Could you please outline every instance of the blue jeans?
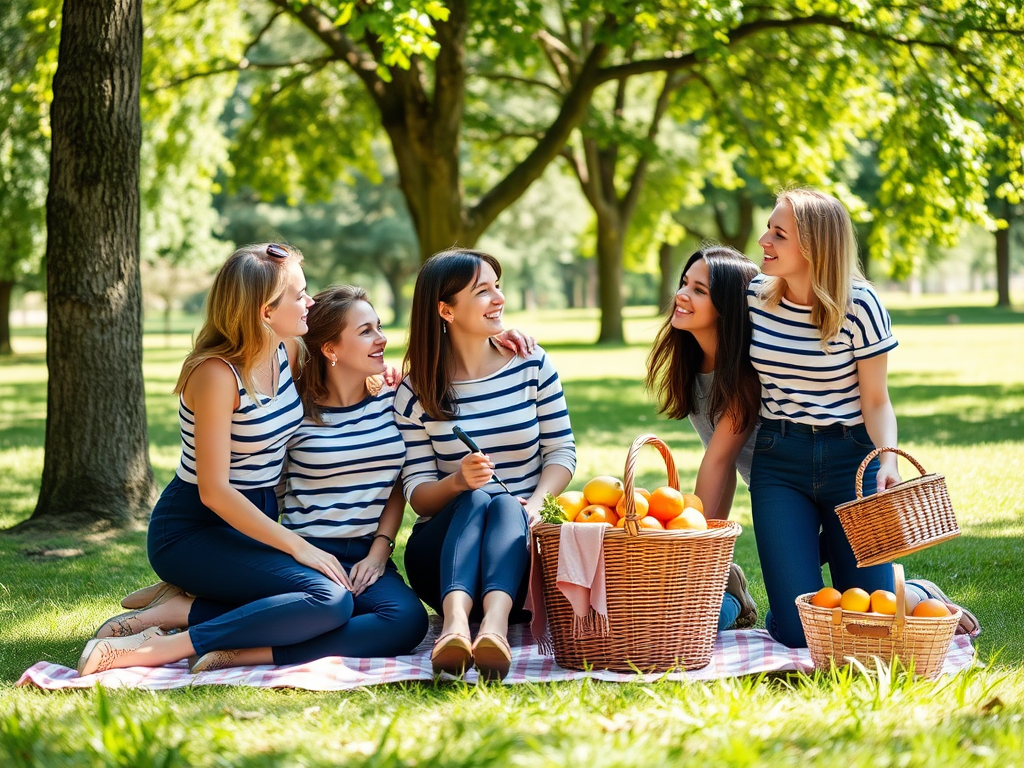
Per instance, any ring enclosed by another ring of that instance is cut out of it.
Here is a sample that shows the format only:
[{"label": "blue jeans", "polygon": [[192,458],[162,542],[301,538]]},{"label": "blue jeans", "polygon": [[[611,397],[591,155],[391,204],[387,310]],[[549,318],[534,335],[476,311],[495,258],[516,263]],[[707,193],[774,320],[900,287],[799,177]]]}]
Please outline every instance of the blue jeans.
[{"label": "blue jeans", "polygon": [[406,547],[405,563],[410,585],[424,602],[441,615],[444,596],[453,591],[464,591],[472,597],[474,608],[470,618],[479,618],[483,596],[492,591],[501,591],[512,597],[514,605],[510,620],[514,622],[527,620],[529,614],[522,610],[528,583],[529,552],[527,515],[522,505],[511,495],[502,493],[492,497],[482,490],[464,491],[436,515],[415,526]]},{"label": "blue jeans", "polygon": [[[873,446],[864,425],[815,427],[782,420],[762,419],[755,443],[750,486],[754,531],[769,604],[764,623],[771,636],[788,647],[807,646],[795,602],[798,595],[819,590],[824,584],[821,568],[823,559],[829,563],[833,587],[841,591],[856,586],[868,591],[894,589],[892,568],[889,564],[858,568],[851,547],[835,511],[836,506],[854,499],[856,471]],[[866,468],[863,484],[865,494],[874,493],[879,460],[875,459]]]},{"label": "blue jeans", "polygon": [[[196,596],[188,619],[190,639],[197,654],[226,649],[272,647],[276,664],[301,663],[329,655],[362,656],[391,656],[409,653],[424,637],[428,626],[424,609],[390,561],[383,577],[357,598],[319,572],[298,563],[290,555],[260,543],[237,531],[201,502],[197,486],[175,477],[163,492],[150,521],[147,544],[151,566],[160,577]],[[335,554],[346,568],[365,557],[371,541],[364,539],[313,539],[311,543]],[[270,518],[277,520],[277,502],[273,487],[241,492]]]}]

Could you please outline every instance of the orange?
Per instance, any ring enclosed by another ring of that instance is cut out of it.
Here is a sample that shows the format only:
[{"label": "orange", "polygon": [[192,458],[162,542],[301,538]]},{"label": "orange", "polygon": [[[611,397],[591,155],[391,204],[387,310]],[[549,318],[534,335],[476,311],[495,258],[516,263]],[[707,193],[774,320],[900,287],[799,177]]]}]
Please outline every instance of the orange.
[{"label": "orange", "polygon": [[703,514],[704,510],[703,504],[700,498],[696,494],[688,493],[683,493],[684,507],[693,507]]},{"label": "orange", "polygon": [[[641,494],[637,491],[634,491],[634,498],[637,518],[643,518],[648,514],[649,506],[648,500]],[[626,514],[625,506],[627,497],[624,493],[615,507],[615,513],[623,518]]]},{"label": "orange", "polygon": [[650,501],[651,496],[651,492],[644,488],[636,488],[635,491],[640,494],[644,497],[646,501]]},{"label": "orange", "polygon": [[685,507],[683,494],[674,488],[663,486],[654,490],[651,494],[648,514],[663,522],[667,522],[672,519],[679,516]]},{"label": "orange", "polygon": [[912,615],[915,617],[949,617],[951,613],[943,602],[934,598],[929,598],[920,601],[914,609]]},{"label": "orange", "polygon": [[556,501],[563,511],[568,522],[573,522],[579,514],[588,504],[584,494],[580,491],[567,491],[556,497]]},{"label": "orange", "polygon": [[831,609],[840,606],[842,595],[838,590],[832,587],[823,587],[810,599],[810,603],[815,606]]},{"label": "orange", "polygon": [[590,504],[599,504],[614,508],[623,494],[624,490],[623,484],[619,479],[609,476],[597,476],[584,485],[583,493]]},{"label": "orange", "polygon": [[[663,530],[666,528],[659,521],[649,516],[645,516],[637,520],[639,527],[656,530]],[[621,516],[614,526],[623,529],[627,518]]]},{"label": "orange", "polygon": [[868,612],[870,607],[870,596],[865,590],[855,587],[851,587],[842,593],[840,606],[844,611],[861,612]]},{"label": "orange", "polygon": [[613,525],[617,522],[617,517],[614,511],[610,508],[606,506],[597,504],[591,504],[580,511],[575,520],[578,523],[605,523]]},{"label": "orange", "polygon": [[872,612],[888,615],[895,615],[897,606],[895,593],[885,590],[876,590],[870,594],[870,608]]},{"label": "orange", "polygon": [[905,615],[912,616],[914,610],[922,598],[912,589],[907,589],[905,593]]},{"label": "orange", "polygon": [[705,530],[708,528],[707,521],[701,512],[692,507],[686,507],[679,515],[666,522],[665,527],[670,530]]}]

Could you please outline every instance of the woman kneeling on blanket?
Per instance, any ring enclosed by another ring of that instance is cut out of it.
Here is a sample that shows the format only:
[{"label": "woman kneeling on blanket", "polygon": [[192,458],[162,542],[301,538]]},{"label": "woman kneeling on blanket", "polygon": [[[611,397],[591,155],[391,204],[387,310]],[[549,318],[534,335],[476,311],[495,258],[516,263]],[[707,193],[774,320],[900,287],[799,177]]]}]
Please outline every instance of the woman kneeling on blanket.
[{"label": "woman kneeling on blanket", "polygon": [[[457,249],[435,255],[422,266],[415,287],[407,365],[409,375],[399,387],[395,402],[396,418],[409,451],[403,477],[406,497],[419,516],[406,547],[405,562],[410,584],[427,604],[443,616],[443,629],[431,655],[434,671],[460,674],[472,663],[484,679],[500,679],[507,675],[512,657],[507,638],[509,620],[527,620],[522,610],[528,584],[528,523],[538,512],[546,493],[558,494],[568,485],[575,467],[575,445],[558,374],[541,348],[526,356],[513,355],[493,344],[490,337],[500,331],[504,298],[499,288],[500,265],[490,254]],[[452,432],[458,424],[478,443],[482,452],[468,452]],[[470,620],[480,618],[477,640],[471,641]]]},{"label": "woman kneeling on blanket", "polygon": [[[159,666],[198,654],[192,672],[244,664],[295,664],[330,655],[387,656],[409,653],[427,633],[426,612],[389,560],[405,506],[396,482],[406,453],[392,415],[393,388],[370,394],[366,378],[384,373],[382,354],[386,342],[376,314],[361,290],[348,287],[326,291],[315,300],[307,295],[298,251],[272,244],[239,249],[220,270],[209,295],[207,318],[177,383],[183,449],[179,469],[154,509],[147,538],[151,565],[165,583],[146,591],[148,605],[104,622],[83,652],[78,667],[80,675],[131,666]],[[315,329],[310,358],[297,390],[291,375],[308,322]],[[288,445],[289,459],[281,524],[277,488]],[[303,400],[310,414],[303,421]],[[341,466],[345,487],[337,480]]]}]

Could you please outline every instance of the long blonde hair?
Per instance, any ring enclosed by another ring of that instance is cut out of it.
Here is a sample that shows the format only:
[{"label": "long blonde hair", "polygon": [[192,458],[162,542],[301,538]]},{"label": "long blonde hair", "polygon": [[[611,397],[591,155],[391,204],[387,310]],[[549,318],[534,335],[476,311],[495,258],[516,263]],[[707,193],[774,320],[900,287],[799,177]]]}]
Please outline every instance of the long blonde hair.
[{"label": "long blonde hair", "polygon": [[[797,237],[801,252],[810,264],[812,289],[815,297],[811,312],[811,321],[820,331],[823,350],[830,351],[828,342],[837,338],[845,323],[854,281],[865,281],[858,264],[856,238],[851,219],[846,207],[835,197],[814,189],[796,188],[783,191],[777,196],[777,203],[786,202],[791,206],[796,223]],[[769,309],[778,306],[787,287],[784,278],[766,277],[759,295]]]},{"label": "long blonde hair", "polygon": [[189,377],[199,365],[211,358],[220,358],[233,365],[237,371],[244,387],[256,405],[260,405],[253,378],[253,368],[265,359],[266,350],[273,341],[273,332],[261,317],[265,308],[274,309],[279,303],[286,288],[288,263],[303,261],[301,252],[291,246],[271,244],[257,244],[242,247],[235,251],[218,271],[206,300],[206,318],[196,337],[192,350],[186,358],[174,389],[176,395],[182,392]]}]

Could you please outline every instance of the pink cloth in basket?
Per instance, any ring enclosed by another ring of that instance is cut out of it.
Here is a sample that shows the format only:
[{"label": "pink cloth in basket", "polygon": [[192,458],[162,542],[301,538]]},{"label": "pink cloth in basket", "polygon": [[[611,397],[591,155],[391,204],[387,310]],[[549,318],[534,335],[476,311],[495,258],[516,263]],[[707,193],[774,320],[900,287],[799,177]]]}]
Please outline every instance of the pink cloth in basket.
[{"label": "pink cloth in basket", "polygon": [[[572,606],[574,614],[573,629],[574,639],[608,635],[609,630],[607,612],[607,598],[603,544],[605,525],[589,523],[578,524],[565,523],[560,526],[560,535],[556,585]],[[531,550],[531,566],[530,587],[526,607],[533,612],[531,632],[543,649],[549,648],[550,636],[547,630],[547,620],[543,591],[543,578],[539,557],[534,546]]]}]

